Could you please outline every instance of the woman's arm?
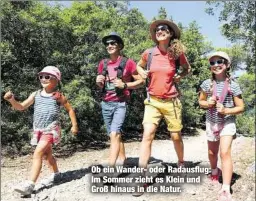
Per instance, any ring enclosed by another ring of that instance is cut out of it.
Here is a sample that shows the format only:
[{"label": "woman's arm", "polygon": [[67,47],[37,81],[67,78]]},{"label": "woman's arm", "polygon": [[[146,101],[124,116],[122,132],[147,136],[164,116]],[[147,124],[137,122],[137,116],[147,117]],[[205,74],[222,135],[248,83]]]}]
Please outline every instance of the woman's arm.
[{"label": "woman's arm", "polygon": [[144,79],[146,79],[148,77],[148,73],[145,69],[145,68],[147,64],[147,62],[142,59],[140,59],[140,60],[137,64],[136,69],[139,75]]},{"label": "woman's arm", "polygon": [[191,71],[191,67],[189,63],[185,63],[187,64],[182,64],[181,66],[183,70],[182,71],[182,72],[177,75],[181,77],[179,78],[182,78],[189,74]]}]

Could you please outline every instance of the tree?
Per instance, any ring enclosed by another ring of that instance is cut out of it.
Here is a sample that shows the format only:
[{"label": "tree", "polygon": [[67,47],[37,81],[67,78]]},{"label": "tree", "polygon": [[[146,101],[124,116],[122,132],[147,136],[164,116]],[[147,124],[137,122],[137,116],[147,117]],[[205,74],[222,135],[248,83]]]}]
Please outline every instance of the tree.
[{"label": "tree", "polygon": [[237,123],[238,133],[242,133],[246,135],[254,137],[255,135],[255,92],[256,94],[255,87],[255,74],[248,74],[246,73],[238,78],[238,82],[241,88],[242,92],[242,96],[245,103],[245,110],[244,114],[240,115],[238,115],[237,119]]},{"label": "tree", "polygon": [[242,43],[243,49],[246,55],[245,59],[246,65],[246,70],[251,73],[254,72],[256,64],[255,37],[256,24],[255,17],[255,1],[224,1],[220,2],[210,1],[207,3],[211,6],[205,10],[209,15],[214,15],[215,12],[214,7],[217,9],[221,9],[219,16],[219,21],[223,23],[222,28],[222,32],[225,37],[233,43]]}]

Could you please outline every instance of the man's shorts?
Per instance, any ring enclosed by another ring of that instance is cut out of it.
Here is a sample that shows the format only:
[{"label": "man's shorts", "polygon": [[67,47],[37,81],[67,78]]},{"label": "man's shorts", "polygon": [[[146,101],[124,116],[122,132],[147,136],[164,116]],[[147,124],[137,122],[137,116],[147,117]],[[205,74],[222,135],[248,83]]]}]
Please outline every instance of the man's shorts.
[{"label": "man's shorts", "polygon": [[235,139],[236,133],[236,126],[235,121],[231,120],[229,120],[225,122],[222,129],[220,131],[218,135],[214,134],[213,129],[214,124],[208,121],[206,121],[206,130],[207,140],[210,141],[219,141],[219,140],[221,136],[233,136]]},{"label": "man's shorts", "polygon": [[162,99],[154,97],[155,96],[150,96],[150,102],[148,102],[147,98],[144,102],[145,106],[145,109],[143,123],[152,123],[157,125],[158,126],[160,121],[163,116],[165,120],[166,121],[168,130],[171,132],[178,132],[182,130],[182,106],[180,101],[179,98]]},{"label": "man's shorts", "polygon": [[108,102],[102,101],[101,103],[103,119],[107,129],[107,133],[109,136],[111,132],[114,132],[121,133],[121,129],[124,122],[127,108],[127,106],[126,102]]}]

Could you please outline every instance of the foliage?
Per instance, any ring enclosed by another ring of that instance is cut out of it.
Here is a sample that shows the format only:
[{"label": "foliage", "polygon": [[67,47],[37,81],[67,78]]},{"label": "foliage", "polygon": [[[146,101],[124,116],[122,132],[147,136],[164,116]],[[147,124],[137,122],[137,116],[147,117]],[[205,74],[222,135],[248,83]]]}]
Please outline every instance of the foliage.
[{"label": "foliage", "polygon": [[245,103],[245,112],[243,115],[239,115],[237,118],[237,125],[238,133],[242,133],[250,136],[254,136],[255,134],[255,92],[256,94],[255,87],[255,74],[245,74],[241,76],[240,76],[238,80],[239,85],[240,85],[243,95],[243,99]]},{"label": "foliage", "polygon": [[[255,1],[224,1],[220,2],[210,1],[207,3],[211,6],[205,10],[210,16],[217,12],[217,10],[221,9],[219,16],[219,21],[223,23],[222,27],[222,31],[223,35],[227,37],[227,39],[234,43],[241,42],[243,47],[243,50],[246,56],[245,59],[247,65],[246,70],[251,73],[253,73],[256,65],[255,44],[255,33],[256,27],[255,14],[256,16],[255,9]],[[214,9],[215,6],[215,11]]]},{"label": "foliage", "polygon": [[254,137],[255,135],[255,112],[254,114],[255,109],[254,107],[254,111],[250,113],[246,113],[243,115],[239,115],[236,120],[237,128],[237,132],[246,136]]},{"label": "foliage", "polygon": [[[45,65],[56,65],[62,71],[62,91],[71,103],[76,112],[80,132],[77,138],[71,137],[70,132],[71,123],[66,111],[62,110],[61,114],[63,146],[76,147],[71,145],[75,144],[85,148],[96,142],[104,142],[109,139],[105,134],[106,130],[102,118],[100,105],[101,93],[95,84],[98,62],[108,55],[101,41],[102,37],[113,31],[118,32],[124,40],[125,46],[123,54],[137,62],[144,50],[154,46],[149,36],[149,23],[137,9],[128,9],[129,2],[107,1],[96,1],[74,2],[70,8],[64,8],[59,5],[52,7],[41,2],[29,1],[1,1],[2,12],[1,17],[1,40],[2,77],[1,84],[3,93],[9,89],[13,91],[17,100],[23,101],[34,91],[40,88],[37,78],[37,74]],[[196,90],[202,81],[210,76],[205,55],[213,49],[204,39],[196,22],[191,22],[186,28],[179,24],[182,34],[181,42],[187,47],[186,55],[192,67],[192,74],[180,82],[179,86],[183,94],[181,99],[183,104],[183,118],[184,128],[201,126],[203,111],[199,109],[197,100],[198,96]],[[1,106],[2,118],[1,122],[2,134],[2,145],[8,148],[11,154],[16,153],[26,153],[29,149],[24,145],[28,143],[32,126],[33,106],[23,112],[12,110],[6,101],[1,100]],[[132,135],[136,137],[142,130],[142,122],[144,110],[145,87],[137,90],[133,90],[124,127],[124,131],[128,136]],[[162,8],[157,18],[167,17],[167,12]],[[159,133],[166,132],[166,127],[162,126],[158,129]],[[248,101],[252,101],[249,92]]]},{"label": "foliage", "polygon": [[256,94],[255,87],[255,74],[243,74],[243,75],[239,77],[238,82],[240,86],[243,93],[243,98],[246,106],[246,110],[252,110],[254,108],[255,104],[255,92]]}]

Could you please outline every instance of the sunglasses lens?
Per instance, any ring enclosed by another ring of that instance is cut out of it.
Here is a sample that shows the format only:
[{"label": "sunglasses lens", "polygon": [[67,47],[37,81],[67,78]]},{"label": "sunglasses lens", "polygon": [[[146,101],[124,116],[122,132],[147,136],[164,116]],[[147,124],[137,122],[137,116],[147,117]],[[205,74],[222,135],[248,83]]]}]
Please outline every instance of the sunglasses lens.
[{"label": "sunglasses lens", "polygon": [[114,41],[108,41],[110,42],[106,42],[105,45],[106,47],[110,45],[108,44],[113,45],[114,45],[118,42]]},{"label": "sunglasses lens", "polygon": [[48,80],[52,77],[49,75],[40,75],[39,78],[40,80],[44,79],[47,80]]},{"label": "sunglasses lens", "polygon": [[217,60],[217,64],[223,64],[223,60]]},{"label": "sunglasses lens", "polygon": [[156,32],[161,31],[159,30],[164,31],[168,30],[168,27],[164,25],[160,25],[162,26],[158,26],[156,29]]},{"label": "sunglasses lens", "polygon": [[214,65],[217,64],[219,65],[224,63],[224,60],[219,60],[215,61],[211,61],[209,62],[212,67]]}]

